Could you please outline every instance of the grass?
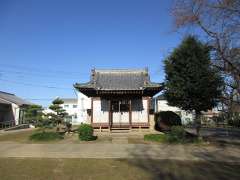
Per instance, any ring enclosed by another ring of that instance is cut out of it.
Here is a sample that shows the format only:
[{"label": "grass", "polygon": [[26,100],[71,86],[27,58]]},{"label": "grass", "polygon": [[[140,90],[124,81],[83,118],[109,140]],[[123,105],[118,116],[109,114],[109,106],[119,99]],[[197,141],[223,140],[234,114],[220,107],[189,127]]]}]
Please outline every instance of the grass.
[{"label": "grass", "polygon": [[164,134],[148,134],[144,135],[144,140],[147,141],[162,142],[166,142],[166,135]]},{"label": "grass", "polygon": [[[6,142],[25,143],[39,143],[40,140],[41,142],[42,143],[54,143],[59,142],[59,140],[63,139],[63,136],[58,134],[56,134],[54,130],[48,130],[44,135],[40,129],[27,129],[29,130],[25,130],[17,132],[11,132],[4,134],[0,134],[0,142]],[[44,139],[45,137],[45,141]]]},{"label": "grass", "polygon": [[148,134],[144,135],[144,140],[146,141],[162,143],[180,143],[184,144],[188,143],[197,144],[201,144],[205,141],[199,139],[195,137],[191,137],[187,136],[183,139],[178,139],[178,138],[173,136],[169,134]]},{"label": "grass", "polygon": [[128,179],[133,180],[143,179],[147,180],[152,179],[183,179],[187,180],[196,179],[212,179],[210,180],[227,179],[235,180],[239,179],[240,174],[239,170],[240,164],[220,163],[209,162],[183,161],[154,160],[148,159],[50,159],[28,158],[24,159],[6,158],[0,158],[0,174],[1,180],[19,180],[32,179],[36,180],[55,179],[61,180],[80,179],[94,179],[103,180],[107,179],[116,180]]},{"label": "grass", "polygon": [[0,136],[0,142],[10,141],[13,142],[21,143],[25,143],[29,141],[29,136],[30,136],[35,132],[37,131],[35,130],[27,130],[27,131],[11,132],[12,133],[2,134]]},{"label": "grass", "polygon": [[63,135],[59,133],[55,132],[50,132],[44,131],[42,132],[36,132],[29,136],[29,139],[33,141],[52,141],[64,139]]},{"label": "grass", "polygon": [[[94,141],[84,142],[86,141],[80,141],[77,133],[72,134],[68,134],[64,136],[64,139],[60,139],[49,141],[31,141],[29,137],[33,134],[40,132],[42,131],[38,129],[27,129],[29,130],[24,130],[16,132],[11,132],[4,134],[0,134],[0,143],[3,142],[25,143],[30,144],[40,143],[43,144],[60,144],[65,143],[70,144],[74,144],[93,143],[111,143],[112,139],[110,136],[98,136],[96,140]],[[55,132],[55,129],[51,129],[47,131],[54,132]]]}]

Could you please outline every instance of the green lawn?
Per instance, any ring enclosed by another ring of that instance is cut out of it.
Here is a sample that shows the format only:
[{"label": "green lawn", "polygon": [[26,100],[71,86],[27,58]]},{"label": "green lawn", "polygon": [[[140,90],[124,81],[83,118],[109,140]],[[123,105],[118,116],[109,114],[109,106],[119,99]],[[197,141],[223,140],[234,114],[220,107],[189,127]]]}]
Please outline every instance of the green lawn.
[{"label": "green lawn", "polygon": [[240,169],[240,164],[219,163],[207,162],[195,162],[187,161],[189,162],[160,160],[138,159],[86,159],[38,159],[28,158],[24,159],[4,158],[0,158],[0,180],[24,180],[28,179],[33,180],[45,180],[47,179],[52,180],[56,179],[58,180],[89,179],[104,180],[108,179],[115,180],[127,179],[129,180],[142,179],[146,180],[151,179],[164,179],[168,180],[181,179],[187,180],[196,179],[202,179],[204,180],[209,179],[213,180],[226,179],[230,179],[232,180],[239,179],[240,174],[239,167]]},{"label": "green lawn", "polygon": [[[64,139],[55,140],[49,141],[31,141],[29,137],[34,133],[38,131],[40,131],[36,129],[32,129],[34,130],[22,131],[6,134],[0,134],[0,142],[9,142],[26,143],[64,143],[70,143],[68,144],[75,143],[95,143],[110,142],[111,144],[111,137],[107,136],[99,136],[96,141],[92,141],[88,142],[80,141],[77,133],[66,135],[65,134]],[[47,130],[50,131],[55,131],[53,130]]]},{"label": "green lawn", "polygon": [[6,134],[2,134],[0,135],[0,139],[1,143],[3,141],[11,141],[15,142],[24,143],[29,141],[29,137],[32,133],[36,131],[37,130],[30,130],[26,131],[22,131]]}]

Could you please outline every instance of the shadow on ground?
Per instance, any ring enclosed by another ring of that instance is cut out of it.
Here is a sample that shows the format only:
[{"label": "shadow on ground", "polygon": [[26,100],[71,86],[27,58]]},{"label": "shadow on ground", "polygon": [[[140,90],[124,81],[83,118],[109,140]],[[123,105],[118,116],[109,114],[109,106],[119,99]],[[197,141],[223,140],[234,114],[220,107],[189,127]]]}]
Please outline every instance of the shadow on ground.
[{"label": "shadow on ground", "polygon": [[[150,148],[141,149],[141,153],[143,154],[142,159],[139,155],[139,150],[136,144],[136,151],[129,152],[133,158],[128,160],[129,166],[134,166],[143,169],[141,170],[151,174],[151,179],[172,180],[184,179],[185,180],[193,180],[191,179],[198,180],[204,179],[217,180],[227,180],[231,179],[232,180],[239,179],[240,175],[240,170],[239,172],[240,164],[240,158],[238,163],[229,162],[225,162],[217,161],[220,159],[215,159],[222,155],[221,151],[225,149],[219,149],[216,151],[209,154],[208,151],[201,148],[201,151],[194,151],[189,155],[193,156],[197,158],[201,158],[201,160],[171,160],[171,156],[177,156],[176,152],[167,152],[169,160],[153,159],[149,152],[156,151],[156,149],[148,149]],[[222,158],[230,160],[237,157],[232,156],[229,154]],[[169,145],[166,146],[163,151],[167,150]],[[121,161],[126,161],[125,159]]]}]

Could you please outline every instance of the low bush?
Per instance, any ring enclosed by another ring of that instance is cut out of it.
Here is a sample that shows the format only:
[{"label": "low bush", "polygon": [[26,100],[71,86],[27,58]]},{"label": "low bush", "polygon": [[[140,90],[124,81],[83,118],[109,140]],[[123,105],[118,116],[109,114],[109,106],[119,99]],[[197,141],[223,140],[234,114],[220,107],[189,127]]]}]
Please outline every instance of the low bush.
[{"label": "low bush", "polygon": [[173,143],[184,142],[186,139],[186,133],[183,127],[181,126],[172,126],[170,131],[167,135],[167,137],[166,137],[168,142]]},{"label": "low bush", "polygon": [[30,136],[30,140],[39,141],[48,141],[59,140],[64,138],[63,135],[60,134],[56,132],[48,132],[42,131],[44,132],[37,132],[33,134]]},{"label": "low bush", "polygon": [[91,141],[96,139],[95,135],[94,137],[93,135],[93,131],[94,131],[92,126],[87,124],[81,124],[78,129],[79,137],[80,140],[87,141]]},{"label": "low bush", "polygon": [[198,138],[192,135],[187,134],[182,126],[173,126],[169,132],[164,134],[148,134],[144,136],[144,140],[148,141],[152,141],[166,143],[200,143],[203,141],[198,140]]},{"label": "low bush", "polygon": [[161,111],[163,112],[158,112],[160,113],[155,114],[155,119],[156,127],[155,127],[157,130],[168,131],[170,130],[172,126],[178,126],[182,125],[180,116],[177,114],[171,111]]}]

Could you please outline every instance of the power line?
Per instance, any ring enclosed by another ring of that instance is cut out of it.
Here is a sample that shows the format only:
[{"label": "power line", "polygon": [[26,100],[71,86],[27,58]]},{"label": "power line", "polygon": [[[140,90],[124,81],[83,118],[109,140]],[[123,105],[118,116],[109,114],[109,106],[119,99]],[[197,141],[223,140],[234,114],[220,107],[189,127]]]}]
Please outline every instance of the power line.
[{"label": "power line", "polygon": [[44,99],[43,97],[43,99],[39,98],[25,98],[25,100],[29,100],[38,101],[50,101],[54,99],[55,98],[51,98],[47,99],[49,98]]},{"label": "power line", "polygon": [[[6,70],[0,69],[0,73],[11,73],[21,75],[28,75],[40,77],[53,78],[69,79],[73,79],[77,78],[76,79],[80,77],[76,75],[75,76],[66,74],[50,74],[44,73],[25,71],[20,71]],[[85,75],[83,74],[80,76],[86,76],[86,73]]]},{"label": "power line", "polygon": [[0,78],[0,81],[7,82],[7,83],[16,84],[24,86],[36,87],[45,88],[52,89],[67,90],[71,90],[69,89],[73,90],[73,88],[58,87],[54,86],[43,85],[37,84],[28,83],[13,81]]},{"label": "power line", "polygon": [[30,67],[15,65],[6,64],[0,63],[0,66],[5,66],[6,68],[17,69],[19,70],[19,68],[25,70],[34,70],[34,72],[39,71],[37,72],[44,73],[50,73],[48,72],[58,74],[60,73],[65,74],[79,75],[88,74],[89,76],[89,73],[76,72],[72,71],[54,70],[56,69],[41,69],[34,67]]}]

